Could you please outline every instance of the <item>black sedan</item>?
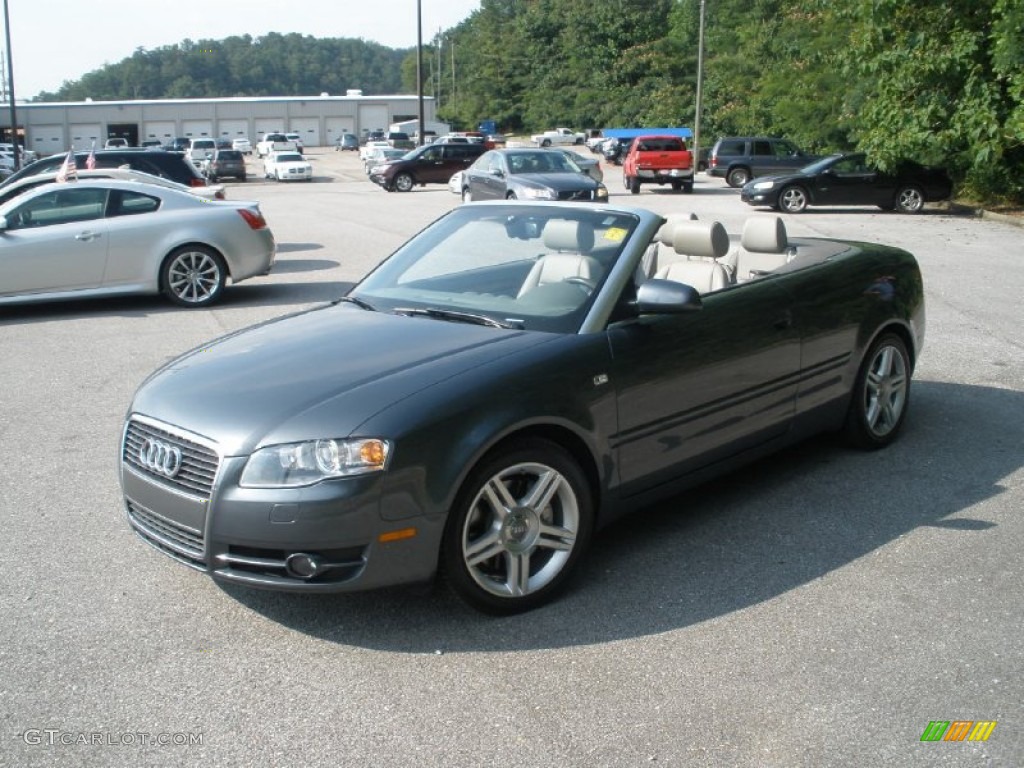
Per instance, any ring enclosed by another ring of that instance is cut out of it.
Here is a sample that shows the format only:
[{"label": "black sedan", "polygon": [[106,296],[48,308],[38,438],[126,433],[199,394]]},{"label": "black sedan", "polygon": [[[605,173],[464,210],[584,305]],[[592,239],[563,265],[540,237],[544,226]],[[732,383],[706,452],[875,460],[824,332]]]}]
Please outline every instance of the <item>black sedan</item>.
[{"label": "black sedan", "polygon": [[869,205],[905,213],[919,213],[926,202],[945,200],[951,195],[952,187],[948,174],[944,170],[925,167],[912,161],[900,161],[892,172],[883,172],[872,166],[864,153],[834,155],[815,162],[794,173],[761,177],[746,184],[741,190],[741,199],[752,206],[768,206],[789,213],[801,213],[809,206],[846,206]]},{"label": "black sedan", "polygon": [[462,197],[464,201],[495,199],[516,199],[558,201],[607,201],[608,192],[604,185],[590,177],[567,153],[552,149],[496,149],[485,153],[462,173]]},{"label": "black sedan", "polygon": [[753,219],[735,249],[720,223],[670,222],[647,210],[603,204],[516,202],[461,205],[413,237],[339,301],[271,321],[203,345],[162,367],[140,387],[128,409],[121,448],[120,477],[129,524],[144,540],[171,557],[223,582],[291,592],[342,592],[430,580],[440,570],[459,596],[482,611],[503,614],[532,609],[553,597],[576,568],[595,530],[622,514],[819,432],[838,430],[859,447],[881,448],[896,438],[907,415],[912,373],[924,336],[923,284],[917,263],[910,253],[885,246],[812,239],[787,240],[781,220]]}]

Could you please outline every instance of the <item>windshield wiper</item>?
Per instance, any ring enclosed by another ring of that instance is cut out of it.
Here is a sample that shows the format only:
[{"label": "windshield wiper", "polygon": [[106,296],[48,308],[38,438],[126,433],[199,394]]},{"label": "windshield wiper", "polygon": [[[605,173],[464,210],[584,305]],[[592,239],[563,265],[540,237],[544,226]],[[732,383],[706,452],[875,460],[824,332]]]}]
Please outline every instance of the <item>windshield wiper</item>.
[{"label": "windshield wiper", "polygon": [[457,311],[434,308],[421,308],[399,307],[392,310],[396,314],[414,316],[424,316],[458,322],[463,322],[492,327],[509,329],[518,327],[513,325],[499,321],[487,316]]},{"label": "windshield wiper", "polygon": [[338,298],[333,303],[335,304],[343,302],[354,304],[367,311],[376,311],[375,307],[369,303],[356,297],[346,295]]}]

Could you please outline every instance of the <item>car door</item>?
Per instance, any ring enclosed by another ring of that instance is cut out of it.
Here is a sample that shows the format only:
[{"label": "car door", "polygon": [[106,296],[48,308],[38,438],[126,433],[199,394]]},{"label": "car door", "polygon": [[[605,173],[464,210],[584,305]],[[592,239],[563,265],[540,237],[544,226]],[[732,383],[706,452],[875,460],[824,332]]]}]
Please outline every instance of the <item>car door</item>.
[{"label": "car door", "polygon": [[638,493],[680,475],[697,470],[780,437],[789,429],[793,415],[800,358],[800,338],[790,310],[791,298],[772,278],[752,281],[704,296],[702,309],[684,314],[642,317],[611,327],[608,334],[612,358],[611,377],[617,392],[619,427],[615,443],[624,494]]},{"label": "car door", "polygon": [[877,193],[876,188],[878,173],[868,166],[862,154],[842,158],[818,176],[817,183],[818,190],[814,201],[819,205],[855,205],[876,204]]},{"label": "car door", "polygon": [[471,192],[474,200],[495,199],[504,199],[507,187],[507,179],[509,171],[504,159],[498,152],[487,152],[474,162],[471,168],[467,170]]},{"label": "car door", "polygon": [[6,228],[0,231],[0,294],[9,294],[90,289],[102,284],[107,259],[108,241],[104,214],[107,196],[107,189],[73,185],[53,185],[53,189],[35,196],[10,210],[6,217]]},{"label": "car door", "polygon": [[161,258],[166,254],[160,248],[167,234],[173,231],[179,219],[165,213],[158,213],[162,201],[155,195],[134,191],[112,190],[107,212],[108,242],[108,256],[104,284],[109,286],[146,284],[157,284]]},{"label": "car door", "polygon": [[467,145],[453,144],[443,145],[444,158],[443,169],[437,181],[446,183],[452,175],[467,168],[480,156],[480,152]]}]

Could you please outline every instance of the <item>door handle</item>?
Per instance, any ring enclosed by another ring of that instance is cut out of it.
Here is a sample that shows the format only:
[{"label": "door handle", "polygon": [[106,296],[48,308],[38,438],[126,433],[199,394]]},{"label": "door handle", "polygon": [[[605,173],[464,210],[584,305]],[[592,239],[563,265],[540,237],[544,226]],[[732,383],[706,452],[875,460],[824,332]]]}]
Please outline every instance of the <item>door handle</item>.
[{"label": "door handle", "polygon": [[100,237],[101,234],[88,231],[77,234],[75,237],[76,240],[87,242]]}]

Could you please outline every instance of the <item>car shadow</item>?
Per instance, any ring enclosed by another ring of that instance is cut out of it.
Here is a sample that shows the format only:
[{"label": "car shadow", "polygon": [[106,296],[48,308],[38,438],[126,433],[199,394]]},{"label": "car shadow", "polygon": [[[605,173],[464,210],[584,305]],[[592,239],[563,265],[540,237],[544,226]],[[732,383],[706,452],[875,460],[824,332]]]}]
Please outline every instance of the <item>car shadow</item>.
[{"label": "car shadow", "polygon": [[[152,295],[98,298],[0,306],[0,326],[104,316],[139,317],[171,313],[216,311],[221,309],[251,306],[282,306],[309,305],[332,301],[347,293],[356,283],[349,281],[299,282],[247,282],[229,287],[217,303],[205,309],[190,309],[175,306],[161,296]],[[299,260],[300,268],[279,270],[283,273],[332,268],[337,262],[315,260],[309,261]]]},{"label": "car shadow", "polygon": [[320,250],[324,248],[323,244],[319,243],[310,242],[308,243],[277,243],[277,254],[317,250]]},{"label": "car shadow", "polygon": [[221,589],[249,609],[294,630],[334,643],[405,653],[507,651],[597,644],[674,630],[755,606],[829,574],[923,526],[948,528],[968,537],[995,525],[960,515],[967,509],[1002,492],[1001,480],[1024,465],[1019,446],[1024,436],[1024,395],[1016,391],[919,380],[915,383],[913,408],[901,439],[884,451],[862,452],[849,449],[830,436],[816,438],[705,485],[623,518],[597,535],[576,579],[560,599],[526,615],[501,618],[486,617],[465,607],[442,587],[317,596],[260,592],[224,584]]},{"label": "car shadow", "polygon": [[340,262],[327,259],[278,259],[274,265],[273,274],[283,274],[331,269],[340,266]]}]

